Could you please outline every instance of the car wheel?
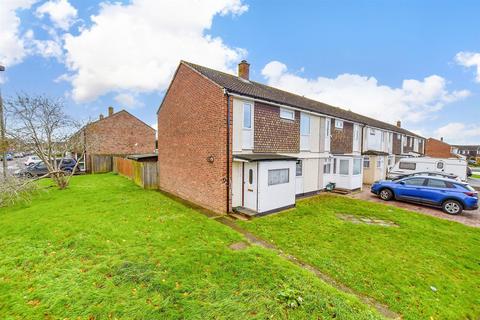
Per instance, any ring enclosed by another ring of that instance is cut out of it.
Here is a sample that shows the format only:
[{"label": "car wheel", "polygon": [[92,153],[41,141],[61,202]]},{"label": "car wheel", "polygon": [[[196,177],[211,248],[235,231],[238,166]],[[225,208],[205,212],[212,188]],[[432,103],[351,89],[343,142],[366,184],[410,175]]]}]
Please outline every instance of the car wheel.
[{"label": "car wheel", "polygon": [[442,206],[443,211],[448,214],[455,215],[461,214],[463,210],[461,203],[455,200],[448,200],[444,202]]},{"label": "car wheel", "polygon": [[28,172],[24,174],[26,175],[25,176],[28,178],[33,178],[33,174],[29,172]]},{"label": "car wheel", "polygon": [[393,197],[393,192],[389,189],[382,189],[379,194],[380,198],[385,201],[388,201],[392,199]]}]

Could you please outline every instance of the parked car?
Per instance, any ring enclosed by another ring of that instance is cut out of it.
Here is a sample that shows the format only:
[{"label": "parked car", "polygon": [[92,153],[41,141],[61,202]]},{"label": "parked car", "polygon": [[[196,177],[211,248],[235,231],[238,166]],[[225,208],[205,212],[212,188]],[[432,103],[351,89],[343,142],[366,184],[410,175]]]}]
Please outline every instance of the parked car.
[{"label": "parked car", "polygon": [[[48,169],[44,162],[40,161],[39,163],[35,163],[30,165],[25,168],[16,171],[15,174],[16,176],[25,177],[31,178],[45,175],[48,173]],[[67,158],[62,160],[57,158],[57,161],[62,161],[60,168],[64,172],[71,173],[74,169],[76,162],[74,159]]]},{"label": "parked car", "polygon": [[459,177],[453,174],[449,174],[440,172],[415,172],[415,173],[400,175],[393,179],[391,180],[398,180],[409,177],[416,176],[423,176],[436,177],[450,179],[461,181]]},{"label": "parked car", "polygon": [[18,152],[13,154],[14,158],[23,158],[24,156],[25,155],[21,152]]},{"label": "parked car", "polygon": [[455,180],[426,176],[413,176],[393,181],[389,180],[379,181],[374,183],[371,188],[371,192],[377,195],[383,200],[387,201],[395,199],[396,200],[420,203],[437,207],[441,207],[445,213],[456,215],[460,214],[464,210],[474,210],[478,208],[478,193],[470,186],[466,183]]},{"label": "parked car", "polygon": [[24,163],[26,165],[24,166],[29,166],[33,164],[36,164],[42,161],[38,156],[32,155],[34,156],[29,156]]},{"label": "parked car", "polygon": [[[6,159],[7,161],[11,161],[13,160],[13,156],[11,154],[7,153],[6,155]],[[3,157],[0,157],[0,160],[3,161]]]}]

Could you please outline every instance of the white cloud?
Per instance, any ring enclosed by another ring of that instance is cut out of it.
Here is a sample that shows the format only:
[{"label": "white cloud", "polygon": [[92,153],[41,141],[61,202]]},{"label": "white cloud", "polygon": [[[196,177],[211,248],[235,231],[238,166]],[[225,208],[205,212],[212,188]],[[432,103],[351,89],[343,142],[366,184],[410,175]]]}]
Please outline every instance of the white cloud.
[{"label": "white cloud", "polygon": [[239,0],[221,0],[199,1],[177,0],[160,1],[152,0],[133,0],[129,5],[117,3],[102,3],[99,14],[91,17],[93,24],[88,28],[84,28],[77,36],[69,34],[65,36],[66,63],[71,72],[70,76],[73,88],[72,95],[76,101],[83,102],[91,100],[111,91],[148,92],[165,90],[180,59],[204,64],[219,69],[229,71],[230,67],[245,55],[245,50],[228,47],[220,38],[211,36],[206,33],[211,27],[214,16],[231,14],[238,15],[246,11],[247,7]]},{"label": "white cloud", "polygon": [[480,82],[480,53],[468,52],[459,52],[455,57],[456,62],[461,65],[467,67],[475,67],[476,69],[476,82]]},{"label": "white cloud", "polygon": [[67,0],[51,0],[46,2],[36,9],[36,15],[42,19],[45,15],[48,15],[50,19],[56,27],[64,30],[68,30],[75,21],[77,17],[77,9],[70,4]]},{"label": "white cloud", "polygon": [[440,110],[447,104],[468,96],[469,92],[465,90],[449,92],[446,88],[446,80],[438,75],[432,75],[420,80],[404,80],[401,87],[395,88],[380,84],[374,77],[363,76],[355,74],[342,74],[334,78],[320,77],[313,79],[305,78],[290,72],[285,64],[277,61],[272,61],[263,68],[262,74],[267,80],[269,85],[283,89],[329,104],[340,107],[390,123],[400,120],[404,122],[418,122],[427,118],[432,118],[435,112]]},{"label": "white cloud", "polygon": [[457,122],[453,122],[434,130],[435,137],[439,139],[443,137],[446,142],[450,144],[480,144],[480,127],[477,123],[473,124],[469,124]]},{"label": "white cloud", "polygon": [[23,35],[21,34],[19,29],[21,21],[17,14],[17,11],[22,10],[29,9],[36,0],[2,0],[0,7],[0,63],[10,67],[21,62],[26,57],[28,53],[27,45]]},{"label": "white cloud", "polygon": [[121,105],[130,108],[134,108],[143,106],[143,103],[137,100],[134,95],[127,93],[120,93],[114,97],[114,100],[120,104]]}]

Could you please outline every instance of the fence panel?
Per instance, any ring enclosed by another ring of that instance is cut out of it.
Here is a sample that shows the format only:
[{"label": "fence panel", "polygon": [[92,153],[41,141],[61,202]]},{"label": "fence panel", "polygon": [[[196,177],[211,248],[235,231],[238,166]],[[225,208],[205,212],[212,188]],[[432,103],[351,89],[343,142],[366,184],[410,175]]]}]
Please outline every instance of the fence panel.
[{"label": "fence panel", "polygon": [[140,186],[146,189],[154,189],[158,188],[158,179],[157,162],[140,162],[128,159],[118,157],[114,157],[114,164],[115,172],[130,179]]},{"label": "fence panel", "polygon": [[112,156],[100,155],[92,155],[91,158],[91,166],[92,164],[91,172],[94,173],[102,173],[111,172],[112,170]]},{"label": "fence panel", "polygon": [[144,162],[143,165],[143,184],[144,188],[149,189],[157,189],[158,187],[158,169],[157,162]]}]

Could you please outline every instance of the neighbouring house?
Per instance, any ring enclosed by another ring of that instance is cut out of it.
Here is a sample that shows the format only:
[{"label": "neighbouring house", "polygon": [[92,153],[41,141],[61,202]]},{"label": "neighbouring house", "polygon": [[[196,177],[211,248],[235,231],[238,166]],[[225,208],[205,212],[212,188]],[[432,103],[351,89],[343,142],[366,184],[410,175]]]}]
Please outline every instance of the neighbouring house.
[{"label": "neighbouring house", "polygon": [[115,113],[113,107],[108,107],[108,116],[100,115],[98,120],[90,123],[86,126],[76,133],[84,143],[86,149],[85,164],[85,170],[88,172],[103,172],[112,170],[112,155],[123,156],[134,154],[146,154],[153,153],[155,149],[156,134],[155,129],[145,123],[125,110],[122,110]]},{"label": "neighbouring house", "polygon": [[[294,206],[296,197],[318,193],[330,183],[335,183],[337,188],[351,190],[363,188],[364,153],[374,156],[378,150],[394,160],[394,155],[409,156],[423,153],[423,138],[393,124],[389,124],[336,107],[258,83],[249,79],[249,64],[243,60],[238,67],[238,77],[188,62],[181,61],[158,111],[158,144],[159,188],[215,211],[224,212],[236,209],[253,214],[263,214]],[[395,135],[399,135],[398,150],[395,154]],[[367,133],[371,138],[364,140]]]},{"label": "neighbouring house", "polygon": [[425,155],[430,157],[437,158],[456,158],[460,155],[455,152],[454,151],[454,147],[444,141],[442,137],[440,140],[433,138],[429,138],[426,140],[425,151]]},{"label": "neighbouring house", "polygon": [[463,156],[467,158],[468,159],[475,159],[480,162],[480,145],[452,145],[452,152]]}]

